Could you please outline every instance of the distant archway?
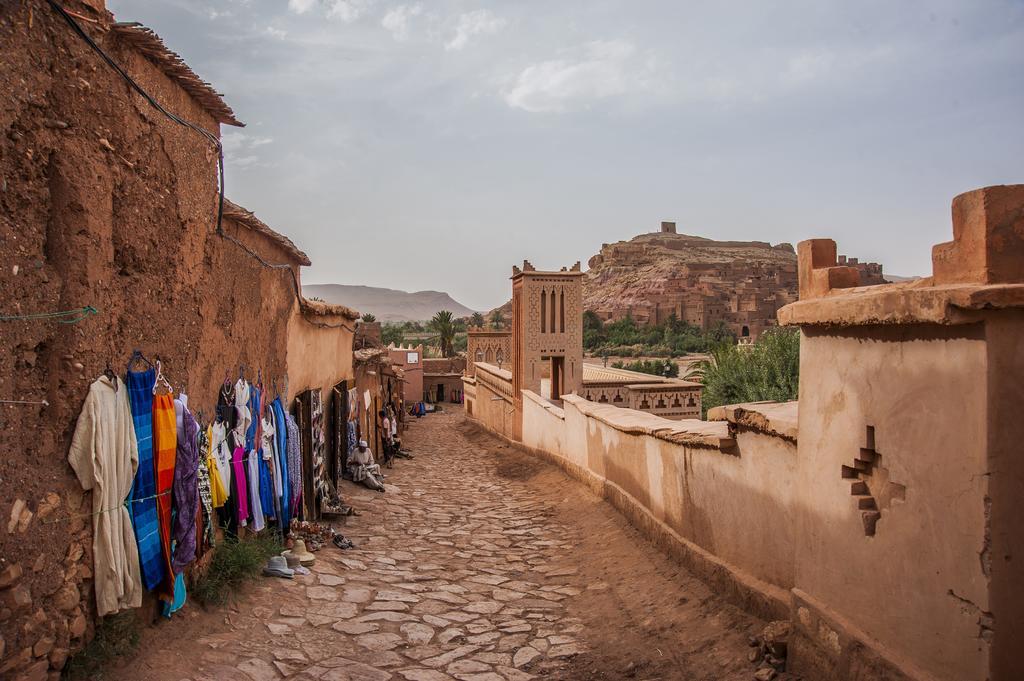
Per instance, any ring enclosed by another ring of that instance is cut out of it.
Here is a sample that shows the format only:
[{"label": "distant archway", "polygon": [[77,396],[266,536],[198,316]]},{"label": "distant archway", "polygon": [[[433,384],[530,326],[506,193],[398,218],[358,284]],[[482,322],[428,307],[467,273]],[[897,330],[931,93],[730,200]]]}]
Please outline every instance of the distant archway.
[{"label": "distant archway", "polygon": [[741,336],[744,337],[749,337],[750,335],[749,327],[745,325],[743,325],[741,331]]}]

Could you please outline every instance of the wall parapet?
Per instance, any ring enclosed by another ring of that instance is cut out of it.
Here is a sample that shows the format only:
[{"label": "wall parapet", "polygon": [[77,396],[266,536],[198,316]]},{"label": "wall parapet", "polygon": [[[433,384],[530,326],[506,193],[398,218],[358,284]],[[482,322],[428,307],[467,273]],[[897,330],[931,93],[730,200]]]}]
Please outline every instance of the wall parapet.
[{"label": "wall parapet", "polygon": [[582,413],[625,433],[638,435],[644,434],[673,443],[696,447],[730,450],[735,447],[735,441],[729,431],[728,424],[723,422],[709,422],[692,419],[673,421],[654,415],[630,409],[622,409],[616,406],[594,403],[575,395],[564,395],[563,401],[571,404]]},{"label": "wall parapet", "polygon": [[476,363],[476,382],[485,386],[497,395],[509,402],[514,402],[513,396],[512,377],[511,372],[486,363]]},{"label": "wall parapet", "polygon": [[763,401],[758,402],[719,406],[708,410],[708,421],[724,421],[733,426],[741,426],[767,435],[781,438],[796,443],[798,435],[798,401],[783,402]]},{"label": "wall parapet", "polygon": [[563,420],[565,419],[565,414],[564,409],[560,407],[530,390],[523,389],[521,392],[525,400],[531,401],[537,404],[542,408],[556,417]]}]

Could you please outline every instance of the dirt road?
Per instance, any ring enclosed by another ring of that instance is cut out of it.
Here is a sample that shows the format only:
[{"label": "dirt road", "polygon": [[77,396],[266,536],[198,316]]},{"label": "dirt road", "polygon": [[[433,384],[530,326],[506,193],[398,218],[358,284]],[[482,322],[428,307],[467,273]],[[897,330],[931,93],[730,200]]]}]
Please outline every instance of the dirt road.
[{"label": "dirt road", "polygon": [[405,440],[417,458],[399,462],[388,472],[388,492],[380,494],[346,484],[343,493],[362,512],[341,530],[355,541],[358,549],[344,552],[331,546],[319,551],[312,574],[292,581],[266,578],[246,590],[231,609],[205,612],[197,607],[173,621],[146,631],[139,657],[111,673],[111,679],[175,681],[217,679],[360,681],[518,681],[532,678],[727,681],[752,679],[754,669],[746,658],[748,636],[759,632],[764,623],[720,601],[709,589],[647,543],[612,508],[557,469],[494,439],[456,412],[429,416],[412,424]]}]

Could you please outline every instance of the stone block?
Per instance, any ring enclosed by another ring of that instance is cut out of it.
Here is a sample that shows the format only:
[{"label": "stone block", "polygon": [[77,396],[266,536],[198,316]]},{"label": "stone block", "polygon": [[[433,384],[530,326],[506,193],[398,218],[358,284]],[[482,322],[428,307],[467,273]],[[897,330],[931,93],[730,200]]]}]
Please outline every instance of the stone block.
[{"label": "stone block", "polygon": [[5,589],[10,587],[20,580],[23,574],[23,571],[20,564],[15,563],[15,564],[10,565],[0,573],[0,589]]},{"label": "stone block", "polygon": [[936,284],[976,283],[987,284],[1024,283],[1024,185],[1002,185],[982,188],[959,195],[952,202],[953,241],[935,245],[932,251],[933,277]]},{"label": "stone block", "polygon": [[799,298],[803,300],[821,297],[827,294],[831,289],[857,287],[860,282],[859,272],[856,267],[838,266],[836,242],[830,239],[811,239],[799,243],[797,250],[798,260]]}]

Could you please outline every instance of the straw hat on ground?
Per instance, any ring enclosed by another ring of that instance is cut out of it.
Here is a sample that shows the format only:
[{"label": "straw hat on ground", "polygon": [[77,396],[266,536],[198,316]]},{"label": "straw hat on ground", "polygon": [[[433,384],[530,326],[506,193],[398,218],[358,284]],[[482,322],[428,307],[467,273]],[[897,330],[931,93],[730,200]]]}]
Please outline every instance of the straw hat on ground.
[{"label": "straw hat on ground", "polygon": [[282,554],[288,562],[292,562],[289,558],[289,554],[298,558],[300,564],[307,567],[312,565],[315,561],[315,555],[309,552],[306,547],[304,540],[299,539],[295,541],[291,550],[282,552]]}]

